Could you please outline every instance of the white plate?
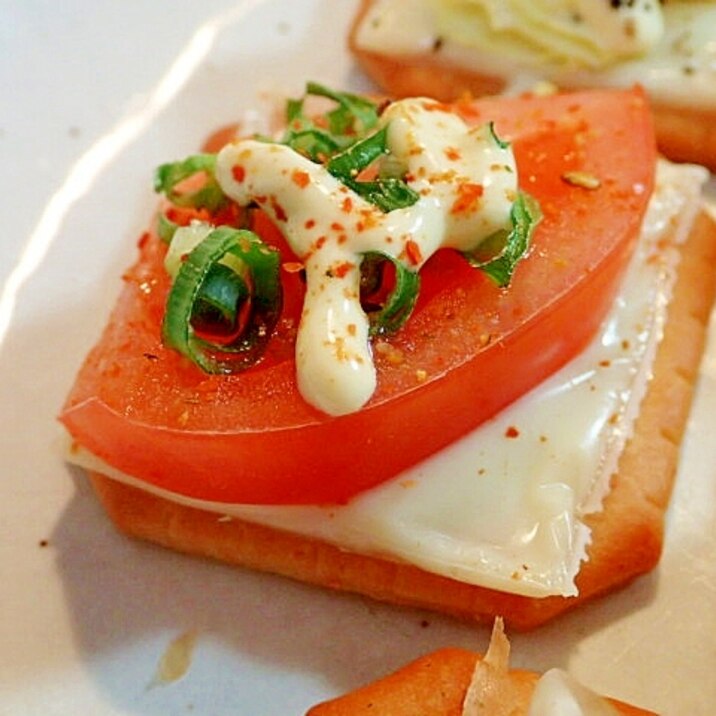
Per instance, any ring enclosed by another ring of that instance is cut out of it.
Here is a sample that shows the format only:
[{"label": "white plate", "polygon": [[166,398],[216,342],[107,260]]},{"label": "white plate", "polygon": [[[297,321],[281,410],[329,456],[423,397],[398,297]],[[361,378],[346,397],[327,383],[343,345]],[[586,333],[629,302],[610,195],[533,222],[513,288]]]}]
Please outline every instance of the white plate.
[{"label": "white plate", "polygon": [[[123,539],[112,530],[83,480],[64,464],[55,444],[59,431],[54,418],[84,353],[96,337],[119,287],[119,275],[133,255],[133,242],[153,208],[150,175],[156,163],[191,152],[212,128],[230,121],[267,91],[299,94],[306,78],[359,90],[368,86],[343,50],[345,28],[356,3],[348,0],[249,2],[162,0],[139,4],[99,0],[51,4],[31,1],[0,6],[4,98],[0,136],[3,158],[4,233],[0,245],[0,277],[6,283],[0,304],[0,445],[2,490],[0,528],[0,714],[11,716],[66,714],[302,714],[310,704],[372,679],[429,650],[450,644],[483,649],[488,631],[425,613],[391,608],[353,597],[340,597],[280,579],[195,560]],[[660,569],[627,589],[529,635],[514,635],[514,663],[539,669],[563,665],[594,687],[669,714],[708,714],[716,701],[716,484],[713,480],[716,450],[712,429],[716,397],[716,344],[709,347],[688,432],[674,503],[669,515],[666,551]],[[156,683],[157,666],[173,640],[188,633],[194,639],[186,674],[178,681]]]}]

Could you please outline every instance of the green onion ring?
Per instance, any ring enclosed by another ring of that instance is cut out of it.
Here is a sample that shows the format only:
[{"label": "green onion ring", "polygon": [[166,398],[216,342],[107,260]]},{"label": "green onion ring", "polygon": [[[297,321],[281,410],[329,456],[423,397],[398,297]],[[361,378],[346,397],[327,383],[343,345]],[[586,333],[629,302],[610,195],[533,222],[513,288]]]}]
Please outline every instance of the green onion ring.
[{"label": "green onion ring", "polygon": [[517,263],[524,257],[530,245],[532,235],[542,216],[538,202],[526,193],[520,191],[511,208],[511,217],[512,227],[510,231],[503,230],[496,232],[484,240],[474,249],[462,253],[472,267],[482,270],[487,275],[501,288],[509,285]]},{"label": "green onion ring", "polygon": [[[212,213],[220,208],[226,201],[226,197],[215,179],[216,154],[203,153],[190,156],[181,161],[163,164],[156,169],[154,177],[154,188],[157,193],[164,193],[168,200],[176,206],[199,208],[205,208]],[[203,171],[206,175],[206,182],[194,191],[190,192],[181,192],[176,190],[177,185]]]},{"label": "green onion ring", "polygon": [[395,270],[395,285],[380,309],[366,311],[370,324],[369,332],[372,336],[389,334],[398,331],[405,323],[411,315],[418,297],[420,286],[420,277],[418,273],[407,268],[398,260],[390,255],[379,252],[366,252],[361,263],[361,269],[363,276],[370,274],[381,262],[388,261],[392,264]]},{"label": "green onion ring", "polygon": [[[253,232],[225,227],[221,227],[214,230],[188,254],[179,271],[169,293],[162,329],[165,344],[183,354],[208,373],[232,373],[248,369],[260,360],[280,315],[282,300],[279,252],[267,245]],[[200,335],[193,325],[208,306],[214,306],[227,320],[240,322],[240,332],[230,344],[207,340],[203,330]],[[243,305],[231,306],[232,297]],[[221,281],[228,282],[224,287],[219,286]],[[238,316],[248,313],[243,319]]]}]

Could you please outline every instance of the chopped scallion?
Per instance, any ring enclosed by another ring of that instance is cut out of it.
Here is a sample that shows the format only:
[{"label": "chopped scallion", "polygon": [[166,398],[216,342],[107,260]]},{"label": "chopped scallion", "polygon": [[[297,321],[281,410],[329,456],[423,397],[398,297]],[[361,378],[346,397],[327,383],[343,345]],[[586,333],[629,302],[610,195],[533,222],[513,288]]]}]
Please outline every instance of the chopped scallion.
[{"label": "chopped scallion", "polygon": [[420,286],[420,277],[417,272],[409,270],[398,260],[386,254],[378,252],[370,252],[365,254],[361,263],[361,303],[369,319],[371,335],[382,335],[395,332],[401,328],[408,319],[412,312],[418,297]]},{"label": "chopped scallion", "polygon": [[[181,161],[163,164],[156,169],[154,180],[154,187],[156,192],[164,193],[168,200],[177,206],[188,207],[199,209],[204,208],[211,212],[218,210],[227,200],[215,177],[216,154],[196,154],[188,157]],[[203,173],[204,177],[198,180],[198,186],[185,187],[184,192],[181,187],[184,182]]]},{"label": "chopped scallion", "polygon": [[497,232],[483,241],[472,251],[464,252],[464,256],[472,266],[481,270],[489,276],[498,286],[503,287],[509,284],[517,264],[525,255],[529,247],[533,231],[541,219],[541,213],[538,203],[530,195],[520,191],[511,209],[511,231],[503,230]]},{"label": "chopped scallion", "polygon": [[224,373],[237,372],[251,367],[261,358],[280,314],[282,295],[279,273],[280,255],[250,231],[221,227],[211,231],[186,257],[178,271],[168,297],[163,329],[164,342],[189,358],[208,373]]}]

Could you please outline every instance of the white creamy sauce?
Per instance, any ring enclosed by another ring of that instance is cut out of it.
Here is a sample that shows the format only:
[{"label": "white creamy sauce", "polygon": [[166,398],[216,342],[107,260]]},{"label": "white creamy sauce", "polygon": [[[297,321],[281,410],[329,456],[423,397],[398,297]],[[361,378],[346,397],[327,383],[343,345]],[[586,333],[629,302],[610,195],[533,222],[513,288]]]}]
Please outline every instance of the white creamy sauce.
[{"label": "white creamy sauce", "polygon": [[568,365],[494,418],[446,449],[341,507],[231,505],[199,501],[162,491],[115,470],[80,449],[69,459],[112,477],[182,503],[216,512],[222,519],[233,516],[323,540],[344,548],[415,564],[427,570],[473,584],[531,596],[575,595],[574,579],[590,539],[581,517],[599,509],[647,386],[652,360],[660,337],[678,261],[677,245],[687,236],[707,173],[700,167],[659,163],[656,191],[651,200],[636,253],[616,303],[591,345]]},{"label": "white creamy sauce", "polygon": [[560,669],[551,669],[542,676],[537,683],[530,704],[527,716],[616,716],[619,712],[607,700],[590,690],[566,672]]},{"label": "white creamy sauce", "polygon": [[[401,0],[376,0],[358,30],[356,43],[363,49],[398,55],[435,53],[444,60],[489,76],[505,78],[509,91],[524,91],[541,79],[572,88],[611,86],[624,87],[641,84],[656,102],[672,105],[716,109],[716,2],[670,2],[660,7],[656,1],[626,3],[616,11],[608,2],[578,2],[574,0],[511,1],[507,2],[468,0],[413,0],[408,11]],[[569,22],[575,12],[581,18],[579,23]]]},{"label": "white creamy sauce", "polygon": [[[402,262],[408,269],[417,271],[436,250],[444,246],[469,251],[497,230],[510,228],[510,210],[517,193],[517,175],[513,152],[496,141],[488,126],[468,128],[460,118],[443,110],[431,99],[410,99],[391,104],[381,116],[381,126],[387,125],[391,165],[406,173],[407,184],[420,195],[414,205],[384,213],[332,176],[323,165],[316,164],[286,146],[245,139],[225,146],[218,155],[216,176],[224,192],[243,206],[255,200],[278,226],[306,269],[307,290],[296,343],[297,383],[305,400],[328,414],[339,415],[358,410],[373,394],[377,380],[368,337],[369,323],[360,303],[360,263],[365,252],[382,252]],[[460,202],[472,192],[480,195],[463,207]]]}]

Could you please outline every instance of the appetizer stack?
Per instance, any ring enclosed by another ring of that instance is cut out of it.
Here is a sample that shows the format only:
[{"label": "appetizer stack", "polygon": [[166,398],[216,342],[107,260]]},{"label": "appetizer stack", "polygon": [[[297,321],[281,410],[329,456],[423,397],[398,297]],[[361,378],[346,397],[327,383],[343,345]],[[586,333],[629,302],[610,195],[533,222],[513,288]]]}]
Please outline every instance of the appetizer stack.
[{"label": "appetizer stack", "polygon": [[[500,90],[508,78],[455,64],[466,53],[464,36],[446,34],[464,13],[483,26],[489,3],[421,3],[410,23],[442,22],[428,53],[404,45],[381,49],[404,3],[364,2],[351,35],[351,46],[370,73],[391,92],[419,96],[380,102],[310,82],[303,97],[288,101],[284,128],[272,137],[229,136],[225,145],[159,167],[155,187],[163,198],[107,326],[82,367],[59,417],[72,438],[70,459],[88,469],[97,494],[120,530],[168,547],[395,603],[428,608],[470,619],[529,630],[652,569],[661,555],[664,521],[716,286],[716,228],[701,206],[707,170],[658,159],[655,135],[669,151],[662,102],[650,87],[599,90],[470,99],[463,90]],[[360,713],[392,691],[450,672],[433,713],[504,713],[480,705],[479,689],[502,694],[523,689],[524,713],[552,713],[537,705],[559,693],[595,710],[583,713],[644,713],[587,696],[565,677],[508,676],[500,625],[486,659],[450,650],[420,661],[386,683],[314,713]],[[564,52],[581,50],[592,64],[605,61],[584,34],[567,35]],[[631,57],[660,28],[636,26],[633,44],[613,50]],[[566,86],[586,85],[587,73],[546,75]],[[657,106],[657,136],[649,101]]]}]

